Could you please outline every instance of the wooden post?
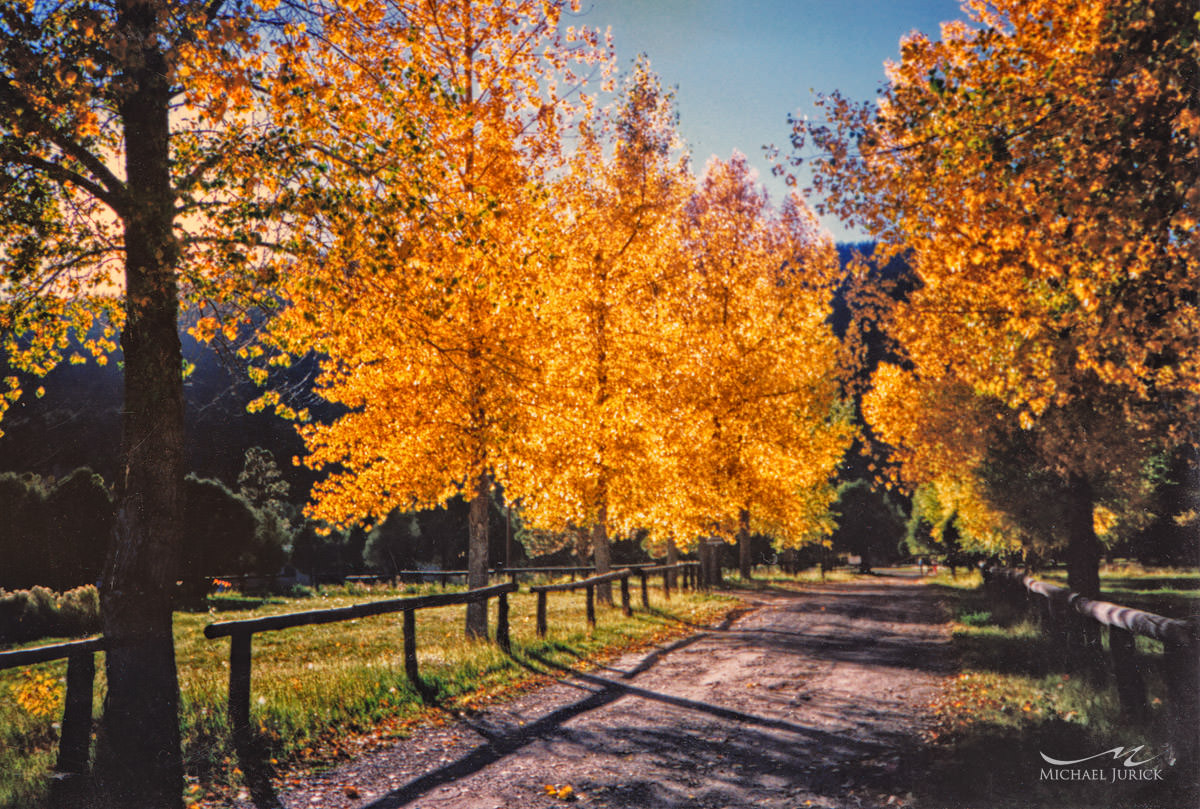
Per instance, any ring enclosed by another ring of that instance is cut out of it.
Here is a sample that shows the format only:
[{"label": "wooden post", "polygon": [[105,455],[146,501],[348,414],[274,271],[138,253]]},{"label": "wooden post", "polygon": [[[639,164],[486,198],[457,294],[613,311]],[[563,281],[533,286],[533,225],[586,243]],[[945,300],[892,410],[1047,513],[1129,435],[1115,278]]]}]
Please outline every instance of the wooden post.
[{"label": "wooden post", "polygon": [[595,611],[595,586],[589,583],[586,587],[586,617],[589,628],[594,627],[596,622]]},{"label": "wooden post", "polygon": [[252,632],[236,632],[231,635],[228,715],[237,749],[246,749],[246,744],[249,740],[250,717],[251,663],[252,657],[251,646]]},{"label": "wooden post", "polygon": [[416,651],[415,611],[410,609],[403,611],[403,635],[405,666],[406,674],[409,680],[415,685],[420,684]]},{"label": "wooden post", "polygon": [[503,651],[507,653],[511,651],[509,626],[509,607],[506,593],[501,593],[498,597],[498,610],[496,635],[498,644]]},{"label": "wooden post", "polygon": [[68,660],[66,691],[58,758],[56,769],[60,772],[78,774],[86,773],[88,765],[92,718],[95,665],[93,651],[70,653]]},{"label": "wooden post", "polygon": [[633,615],[630,599],[630,595],[628,576],[621,576],[620,583],[621,597],[623,613],[627,618]]},{"label": "wooden post", "polygon": [[644,609],[649,609],[650,605],[648,593],[648,575],[643,571],[638,571],[640,577],[642,601]]},{"label": "wooden post", "polygon": [[545,637],[547,633],[547,594],[544,590],[537,593],[537,611],[536,616],[537,630],[537,634],[539,638]]},{"label": "wooden post", "polygon": [[1109,626],[1108,631],[1109,645],[1121,710],[1134,721],[1141,722],[1146,718],[1148,710],[1145,684],[1137,665],[1135,646],[1135,636],[1127,630],[1114,626]]},{"label": "wooden post", "polygon": [[664,570],[662,574],[663,576],[663,589],[664,599],[669,600],[671,595],[670,578],[670,571]]}]

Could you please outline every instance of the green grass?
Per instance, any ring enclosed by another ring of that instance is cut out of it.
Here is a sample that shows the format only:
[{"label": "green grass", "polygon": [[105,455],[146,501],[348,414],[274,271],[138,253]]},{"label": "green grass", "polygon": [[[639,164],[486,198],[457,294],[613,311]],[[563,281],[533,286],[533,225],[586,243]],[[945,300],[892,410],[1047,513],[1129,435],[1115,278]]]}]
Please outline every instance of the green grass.
[{"label": "green grass", "polygon": [[[1135,563],[1103,564],[1100,572],[1102,599],[1178,619],[1200,619],[1200,571],[1195,568],[1148,568]],[[1066,586],[1067,576],[1065,569],[1053,569],[1038,574],[1037,578]]]},{"label": "green grass", "polygon": [[[675,591],[667,602],[658,590],[651,593],[652,610],[636,609],[641,597],[634,587],[635,615],[626,619],[619,609],[597,608],[597,629],[587,631],[583,592],[550,594],[547,639],[536,638],[534,595],[521,593],[509,598],[513,656],[506,655],[490,642],[467,642],[463,636],[464,606],[422,610],[416,616],[419,666],[424,688],[420,692],[404,675],[400,614],[254,635],[251,716],[265,756],[281,771],[321,767],[365,748],[406,734],[421,723],[445,721],[448,712],[472,710],[475,706],[534,686],[551,677],[555,666],[585,666],[615,654],[662,641],[718,619],[732,607],[732,598]],[[298,600],[254,599],[247,609],[175,614],[176,651],[182,696],[181,716],[189,802],[231,794],[243,786],[226,717],[229,639],[206,640],[201,633],[207,623],[337,606],[390,597],[441,591],[433,585],[395,590],[384,588],[326,589],[322,596]],[[0,808],[43,806],[46,777],[56,755],[65,661],[0,672]],[[97,716],[104,692],[103,659],[97,656]],[[494,632],[496,603],[491,601],[489,628]],[[226,607],[239,596],[230,595],[221,606]],[[24,706],[12,698],[25,693]]]},{"label": "green grass", "polygon": [[762,590],[777,585],[834,583],[858,580],[863,578],[862,574],[843,568],[827,571],[823,578],[819,568],[814,567],[799,571],[793,575],[776,566],[757,566],[752,577],[748,580],[742,578],[737,569],[724,571],[722,587],[726,589]]},{"label": "green grass", "polygon": [[[1174,807],[1195,804],[1194,780],[1165,766],[1164,773],[1171,781],[1146,784],[1041,781],[1042,753],[1064,759],[1078,759],[1115,748],[1144,744],[1147,751],[1164,751],[1167,743],[1165,689],[1157,673],[1162,645],[1143,638],[1141,668],[1146,679],[1153,717],[1146,724],[1136,724],[1122,715],[1111,677],[1101,683],[1068,668],[1060,647],[1046,638],[1038,626],[1019,613],[992,600],[981,588],[966,586],[969,580],[935,582],[953,613],[952,640],[960,668],[928,707],[936,723],[927,736],[929,777],[923,779],[914,800],[919,807],[986,807],[1020,809],[1035,807]],[[1118,762],[1108,759],[1095,765],[1107,773]],[[1154,577],[1148,574],[1135,580],[1150,582]]]}]

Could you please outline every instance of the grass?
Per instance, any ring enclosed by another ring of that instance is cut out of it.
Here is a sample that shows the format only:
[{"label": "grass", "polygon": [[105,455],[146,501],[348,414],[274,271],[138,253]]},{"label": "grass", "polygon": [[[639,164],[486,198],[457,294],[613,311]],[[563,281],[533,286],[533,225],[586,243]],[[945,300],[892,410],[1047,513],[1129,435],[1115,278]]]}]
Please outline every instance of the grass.
[{"label": "grass", "polygon": [[[1102,599],[1182,620],[1200,618],[1200,571],[1195,568],[1148,568],[1135,563],[1103,564],[1100,572]],[[1056,569],[1037,574],[1038,578],[1065,586],[1067,579],[1066,570]]]},{"label": "grass", "polygon": [[[1136,724],[1122,715],[1112,681],[1099,682],[1068,669],[1060,649],[1023,615],[993,601],[978,585],[978,573],[953,581],[941,576],[931,581],[941,590],[953,614],[952,638],[960,669],[928,707],[935,723],[926,736],[929,773],[915,796],[916,805],[927,808],[964,806],[1021,809],[1033,807],[1175,807],[1196,804],[1195,777],[1163,765],[1164,782],[1111,782],[1111,769],[1121,764],[1108,757],[1079,767],[1096,767],[1110,779],[1099,782],[1041,780],[1046,764],[1038,753],[1072,761],[1117,747],[1144,745],[1148,755],[1167,750],[1165,690],[1158,673],[1162,645],[1141,638],[1142,670],[1147,682],[1152,718],[1147,724]],[[1161,578],[1196,581],[1195,571],[1124,571],[1106,578],[1122,580],[1130,592],[1152,606],[1165,596],[1192,598],[1186,589],[1158,593]]]},{"label": "grass", "polygon": [[[400,614],[254,635],[251,716],[265,754],[280,772],[320,768],[363,749],[406,734],[422,723],[443,722],[449,712],[462,711],[549,680],[552,666],[585,666],[618,653],[658,643],[724,616],[734,602],[729,597],[674,591],[669,602],[652,590],[650,610],[636,609],[632,618],[598,605],[596,630],[587,631],[583,592],[551,594],[548,603],[549,634],[544,640],[536,637],[534,596],[525,592],[510,597],[512,657],[493,644],[463,639],[464,606],[422,610],[416,614],[418,658],[423,689],[419,692],[404,674]],[[220,611],[175,613],[176,654],[182,696],[181,715],[189,804],[218,800],[243,788],[226,717],[229,640],[206,640],[201,633],[207,623],[352,604],[382,598],[441,591],[431,584],[396,590],[358,586],[325,590],[320,596],[303,600],[223,598]],[[0,673],[0,808],[37,807],[45,803],[46,774],[54,764],[66,661]],[[97,659],[97,714],[104,691],[103,660]],[[494,630],[496,603],[492,600],[488,625]],[[534,657],[547,661],[547,665],[529,665]]]},{"label": "grass", "polygon": [[805,569],[793,574],[785,572],[779,566],[755,566],[754,574],[749,580],[743,579],[737,569],[724,571],[722,587],[726,589],[763,590],[776,585],[836,583],[859,580],[863,578],[862,574],[844,567],[827,571],[823,577],[818,567]]}]

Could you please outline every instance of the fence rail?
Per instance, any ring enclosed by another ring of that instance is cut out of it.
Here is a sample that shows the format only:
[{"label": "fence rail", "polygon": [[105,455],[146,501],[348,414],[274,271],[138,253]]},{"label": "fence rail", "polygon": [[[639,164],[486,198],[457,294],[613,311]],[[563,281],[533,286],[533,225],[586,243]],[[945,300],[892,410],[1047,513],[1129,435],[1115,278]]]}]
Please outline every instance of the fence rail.
[{"label": "fence rail", "polygon": [[253,634],[301,626],[336,622],[399,612],[403,612],[403,639],[406,674],[415,685],[420,683],[416,651],[415,612],[421,609],[474,603],[495,597],[499,599],[496,635],[497,643],[507,651],[510,647],[507,595],[517,590],[516,584],[506,583],[458,593],[446,593],[378,601],[348,606],[210,624],[204,628],[205,637],[212,639],[228,636],[231,640],[228,713],[235,740],[235,746],[241,749],[248,746],[252,655],[251,640]]},{"label": "fence rail", "polygon": [[1136,636],[1145,637],[1163,643],[1162,676],[1167,689],[1171,735],[1179,755],[1186,761],[1195,763],[1200,746],[1200,625],[1193,621],[1183,621],[1105,601],[1090,599],[1065,587],[1038,580],[1018,570],[991,568],[984,570],[985,583],[996,593],[1022,605],[1039,619],[1044,630],[1061,641],[1070,662],[1089,667],[1095,677],[1103,677],[1105,673],[1102,650],[1099,646],[1099,626],[1107,628],[1111,666],[1122,710],[1134,719],[1145,720],[1149,713],[1145,682],[1136,648]]},{"label": "fence rail", "polygon": [[[446,586],[451,578],[466,578],[469,572],[464,569],[407,569],[396,571],[392,574],[359,574],[346,576],[345,581],[350,582],[371,583],[391,581],[420,581],[435,580]],[[579,576],[595,572],[595,566],[533,566],[529,567],[500,567],[489,569],[489,578],[507,577],[513,582],[517,582],[520,576],[543,575],[570,575],[573,581]],[[635,570],[660,566],[657,562],[628,564],[622,567]]]},{"label": "fence rail", "polygon": [[94,653],[104,651],[106,646],[103,637],[10,651],[0,652],[0,670],[49,662],[65,658],[68,662],[64,708],[61,726],[58,757],[55,770],[71,775],[87,773],[91,733],[95,671]]},{"label": "fence rail", "polygon": [[664,597],[670,598],[670,575],[676,571],[684,573],[685,583],[690,581],[694,589],[697,585],[698,562],[685,562],[674,565],[663,565],[629,566],[624,569],[571,582],[530,587],[530,591],[537,595],[536,623],[538,637],[544,637],[547,633],[547,599],[550,592],[564,592],[582,589],[586,591],[586,616],[589,627],[594,627],[596,622],[595,605],[595,587],[602,584],[620,580],[622,609],[625,616],[632,615],[629,586],[629,578],[633,575],[638,575],[641,583],[642,604],[644,608],[649,608],[648,576],[657,573],[662,573]]}]

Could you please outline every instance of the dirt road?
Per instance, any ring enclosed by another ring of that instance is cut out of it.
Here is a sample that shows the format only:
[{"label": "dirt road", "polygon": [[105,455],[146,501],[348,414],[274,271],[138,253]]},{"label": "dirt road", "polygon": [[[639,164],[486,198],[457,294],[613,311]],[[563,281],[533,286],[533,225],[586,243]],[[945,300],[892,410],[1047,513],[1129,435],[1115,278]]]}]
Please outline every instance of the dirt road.
[{"label": "dirt road", "polygon": [[546,794],[545,784],[569,785],[577,805],[601,807],[747,807],[766,808],[882,806],[903,801],[920,769],[916,736],[928,720],[922,711],[950,666],[945,616],[931,591],[908,579],[881,577],[794,592],[770,591],[747,596],[749,609],[719,628],[704,631],[650,654],[624,658],[588,674],[571,674],[557,684],[451,726],[424,731],[403,742],[340,767],[281,797],[284,806],[455,809],[559,806],[559,798]]}]

